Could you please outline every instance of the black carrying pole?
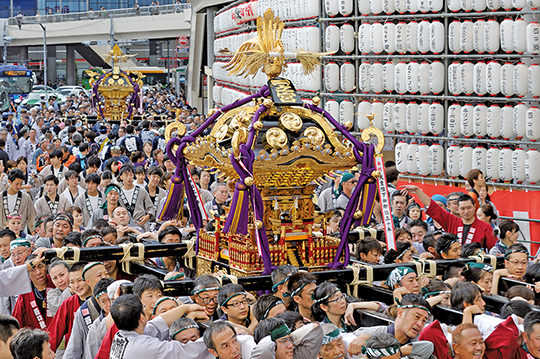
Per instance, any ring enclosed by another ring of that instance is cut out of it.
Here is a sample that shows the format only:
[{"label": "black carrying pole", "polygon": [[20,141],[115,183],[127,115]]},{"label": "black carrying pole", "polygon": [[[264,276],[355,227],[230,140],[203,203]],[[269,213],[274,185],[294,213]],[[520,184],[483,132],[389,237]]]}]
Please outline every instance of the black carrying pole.
[{"label": "black carrying pole", "polygon": [[[99,246],[101,247],[80,248],[79,261],[84,262],[104,261],[113,260],[121,260],[124,256],[124,248],[120,246]],[[188,252],[188,245],[185,243],[172,243],[168,244],[144,244],[144,258],[165,257],[182,257]],[[45,261],[50,262],[53,258],[57,257],[57,252],[54,250],[49,250],[44,253]],[[68,248],[64,255],[64,260],[74,260],[74,254],[76,250],[72,248]],[[136,246],[133,246],[130,250],[129,255],[133,257],[137,257],[140,249]]]}]

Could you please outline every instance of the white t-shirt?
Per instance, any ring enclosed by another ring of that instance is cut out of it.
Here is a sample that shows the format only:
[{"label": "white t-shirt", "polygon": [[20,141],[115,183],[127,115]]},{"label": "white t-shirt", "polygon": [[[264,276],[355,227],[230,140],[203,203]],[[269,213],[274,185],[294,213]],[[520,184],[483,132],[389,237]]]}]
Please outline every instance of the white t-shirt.
[{"label": "white t-shirt", "polygon": [[129,190],[123,189],[123,191],[127,200],[128,203],[126,204],[132,204],[133,194],[134,194],[135,186],[133,188]]},{"label": "white t-shirt", "polygon": [[99,196],[92,196],[88,195],[88,196],[91,206],[93,213],[98,213],[99,208],[98,205]]},{"label": "white t-shirt", "polygon": [[7,197],[8,201],[8,214],[10,214],[14,212],[17,199],[17,194],[13,195],[9,195],[8,193]]}]

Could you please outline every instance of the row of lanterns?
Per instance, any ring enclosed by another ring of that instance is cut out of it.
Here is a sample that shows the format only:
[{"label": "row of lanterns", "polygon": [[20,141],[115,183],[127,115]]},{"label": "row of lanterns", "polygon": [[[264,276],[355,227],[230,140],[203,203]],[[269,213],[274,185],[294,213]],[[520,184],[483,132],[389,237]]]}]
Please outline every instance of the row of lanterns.
[{"label": "row of lanterns", "polygon": [[519,148],[513,150],[508,147],[501,148],[493,147],[487,149],[481,146],[473,147],[466,145],[461,147],[457,145],[451,145],[446,150],[446,154],[441,144],[434,144],[430,146],[424,143],[419,144],[415,142],[408,143],[400,140],[395,147],[395,158],[398,171],[411,174],[425,176],[440,176],[444,168],[444,162],[446,156],[446,172],[448,176],[455,178],[460,176],[464,178],[471,169],[480,169],[491,181],[499,181],[510,182],[514,180],[518,183],[528,182],[533,183],[540,181],[540,168],[537,164],[540,159],[540,153],[535,149],[526,150]]},{"label": "row of lanterns", "polygon": [[[369,15],[390,14],[397,13],[401,14],[408,13],[419,13],[438,12],[442,10],[444,4],[443,0],[357,0],[358,12],[362,15]],[[472,11],[476,12],[517,9],[530,8],[535,9],[540,7],[540,0],[448,0],[448,9],[453,12],[463,11],[468,12]],[[354,11],[354,4],[353,0],[325,0],[324,3],[326,14],[331,17],[340,16],[350,16]]]},{"label": "row of lanterns", "polygon": [[[407,63],[401,61],[396,63],[392,62],[383,63],[379,62],[370,63],[364,62],[358,66],[358,87],[361,92],[366,93],[370,93],[395,92],[399,94],[409,93],[414,94],[418,93],[423,94],[433,93],[438,94],[444,90],[445,74],[445,68],[442,62],[436,61],[431,63],[425,62],[411,62]],[[340,90],[343,92],[352,92],[355,88],[355,67],[352,63],[346,62],[340,66],[333,62],[325,64],[324,73],[324,78],[326,90],[330,92],[334,92]]]},{"label": "row of lanterns", "polygon": [[494,104],[487,106],[483,104],[474,105],[470,104],[461,105],[457,104],[453,104],[448,107],[447,114],[447,127],[448,135],[452,137],[484,137],[509,139],[514,138],[519,139],[526,138],[532,141],[536,141],[540,139],[540,109],[535,106],[529,106],[523,103],[513,106],[508,104],[502,107]]},{"label": "row of lanterns", "polygon": [[244,98],[250,94],[249,92],[242,91],[225,86],[221,84],[217,84],[213,86],[213,100],[216,104],[221,105],[227,105],[231,104],[235,101]]},{"label": "row of lanterns", "polygon": [[463,52],[466,53],[474,52],[481,53],[494,53],[501,50],[507,53],[517,52],[522,53],[536,54],[540,53],[540,25],[536,22],[528,22],[521,18],[514,20],[507,18],[500,22],[500,23],[494,19],[480,19],[474,22],[471,20],[460,21],[456,20],[449,24],[448,29],[448,48],[450,52],[457,53]]},{"label": "row of lanterns", "polygon": [[[319,52],[321,51],[320,31],[318,27],[313,25],[309,26],[287,28],[283,30],[282,37],[282,41],[286,49],[301,49],[306,51]],[[245,33],[235,34],[217,38],[214,41],[214,54],[218,57],[223,56],[223,51],[232,52],[236,51],[241,45],[245,41],[249,40],[257,36],[256,32],[247,32]]]},{"label": "row of lanterns", "polygon": [[[354,53],[355,48],[355,35],[357,35],[357,41],[358,51],[363,54],[372,53],[376,54],[385,53],[389,54],[398,53],[440,53],[444,51],[445,41],[445,31],[443,23],[437,20],[431,21],[424,20],[419,22],[415,21],[403,22],[384,22],[364,23],[359,26],[356,34],[353,25],[346,23],[342,25],[330,24],[325,28],[325,51],[341,51],[346,54]],[[460,21],[456,20],[448,25],[448,47],[450,52],[457,53],[463,52],[494,53],[501,50],[507,53],[515,52],[519,53],[540,54],[540,24],[533,22],[528,23],[523,19],[505,19],[500,23],[493,19],[481,19],[474,22],[470,20]]]},{"label": "row of lanterns", "polygon": [[515,96],[522,97],[530,93],[532,97],[540,97],[540,65],[536,64],[526,65],[522,63],[513,64],[509,63],[502,64],[496,61],[490,61],[486,63],[482,61],[473,64],[470,60],[462,63],[456,62],[451,63],[448,67],[448,90],[453,95],[458,95],[462,94],[466,95],[475,94],[481,96],[488,94],[494,96],[500,94],[506,97],[510,97]]},{"label": "row of lanterns", "polygon": [[293,1],[285,0],[253,0],[248,2],[237,5],[227,9],[217,14],[214,18],[214,32],[217,34],[227,31],[239,28],[244,23],[248,21],[254,20],[259,16],[263,15],[267,9],[272,9],[277,16],[284,20],[297,20],[314,18],[320,16],[321,11],[320,4],[320,0],[297,0]]}]

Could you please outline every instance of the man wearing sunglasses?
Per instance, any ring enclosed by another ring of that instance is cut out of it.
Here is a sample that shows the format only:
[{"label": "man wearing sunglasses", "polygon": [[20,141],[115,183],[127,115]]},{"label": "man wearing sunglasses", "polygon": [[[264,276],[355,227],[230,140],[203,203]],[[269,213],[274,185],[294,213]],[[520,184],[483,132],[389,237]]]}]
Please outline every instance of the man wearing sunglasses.
[{"label": "man wearing sunglasses", "polygon": [[355,187],[358,182],[358,178],[353,174],[349,172],[344,172],[342,176],[340,185],[338,190],[340,193],[336,203],[336,209],[346,209],[351,195]]}]

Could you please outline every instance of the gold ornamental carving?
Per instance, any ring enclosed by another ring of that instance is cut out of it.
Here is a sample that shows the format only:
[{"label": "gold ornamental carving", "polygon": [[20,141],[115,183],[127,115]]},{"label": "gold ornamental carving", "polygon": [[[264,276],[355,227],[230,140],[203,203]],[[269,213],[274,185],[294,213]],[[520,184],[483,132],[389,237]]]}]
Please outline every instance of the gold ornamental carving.
[{"label": "gold ornamental carving", "polygon": [[288,130],[294,132],[296,132],[300,130],[303,124],[303,122],[299,115],[296,114],[291,112],[286,112],[280,116],[280,121],[283,126]]},{"label": "gold ornamental carving", "polygon": [[279,128],[275,127],[269,129],[266,133],[266,140],[269,145],[274,148],[284,148],[287,144],[288,141],[287,136],[283,130]]}]

